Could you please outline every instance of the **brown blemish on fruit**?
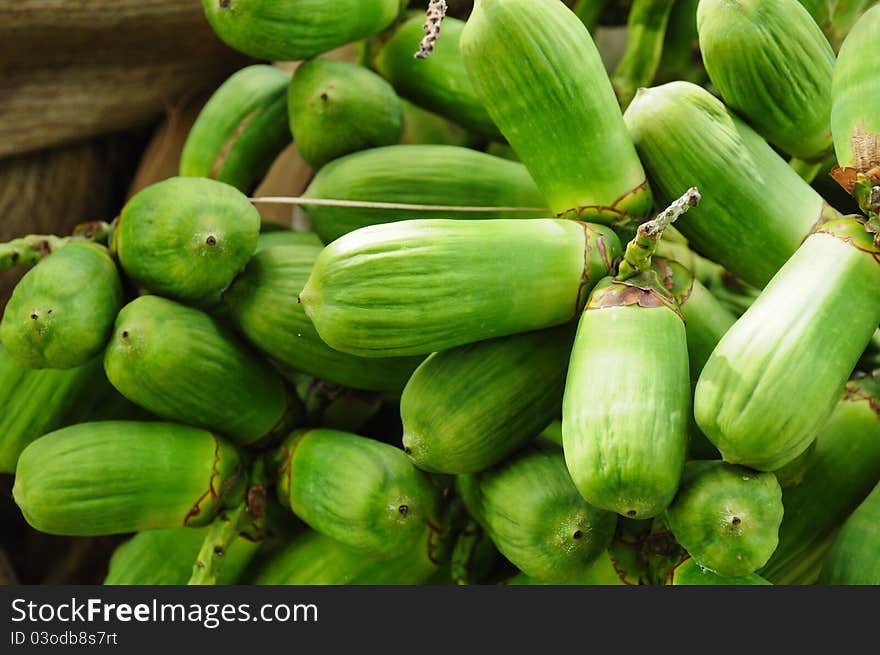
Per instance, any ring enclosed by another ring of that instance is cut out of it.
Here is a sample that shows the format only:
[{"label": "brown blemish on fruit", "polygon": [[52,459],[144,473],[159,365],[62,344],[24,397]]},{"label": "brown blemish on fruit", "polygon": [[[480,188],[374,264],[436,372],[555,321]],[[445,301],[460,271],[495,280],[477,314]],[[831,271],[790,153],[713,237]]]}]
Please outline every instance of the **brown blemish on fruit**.
[{"label": "brown blemish on fruit", "polygon": [[206,239],[206,243],[207,245],[212,247],[216,245],[217,244],[217,240],[215,236],[213,235],[209,235]]},{"label": "brown blemish on fruit", "polygon": [[581,218],[585,212],[597,213],[600,215],[608,214],[612,216],[612,225],[618,226],[628,224],[635,221],[640,223],[650,215],[650,210],[646,213],[640,216],[634,216],[620,209],[619,205],[628,198],[646,189],[648,184],[646,179],[645,181],[632,189],[626,192],[613,201],[611,205],[584,205],[558,213],[557,218]]},{"label": "brown blemish on fruit", "polygon": [[[262,110],[262,108],[256,108],[242,119],[230,135],[221,148],[213,164],[208,176],[213,179],[217,178],[238,138],[244,131],[250,123]],[[228,0],[226,6],[228,7],[229,4]],[[223,6],[221,1],[221,8]]]},{"label": "brown blemish on fruit", "polygon": [[736,526],[740,525],[742,521],[741,518],[734,516],[731,521],[732,525]]},{"label": "brown blemish on fruit", "polygon": [[583,536],[583,532],[581,530],[577,530],[573,533],[572,537],[576,540],[580,540]]},{"label": "brown blemish on fruit", "polygon": [[215,481],[219,474],[220,452],[220,442],[217,436],[212,433],[211,435],[214,441],[214,458],[212,464],[212,469],[208,484],[208,488],[199,498],[184,518],[183,525],[188,526],[191,520],[200,516],[202,512],[202,503],[207,497],[214,503],[218,498],[217,490],[215,488]]},{"label": "brown blemish on fruit", "polygon": [[219,7],[222,9],[228,9],[231,3],[231,0],[220,0],[219,3]]},{"label": "brown blemish on fruit", "polygon": [[630,510],[626,512],[627,516],[631,517],[635,517],[637,515],[637,511],[635,510]]},{"label": "brown blemish on fruit", "polygon": [[404,517],[406,517],[409,511],[409,506],[405,504],[401,504],[398,508],[399,513]]},{"label": "brown blemish on fruit", "polygon": [[267,503],[267,491],[265,486],[261,485],[255,485],[249,488],[247,496],[247,512],[255,519],[260,519],[264,517],[266,513]]}]

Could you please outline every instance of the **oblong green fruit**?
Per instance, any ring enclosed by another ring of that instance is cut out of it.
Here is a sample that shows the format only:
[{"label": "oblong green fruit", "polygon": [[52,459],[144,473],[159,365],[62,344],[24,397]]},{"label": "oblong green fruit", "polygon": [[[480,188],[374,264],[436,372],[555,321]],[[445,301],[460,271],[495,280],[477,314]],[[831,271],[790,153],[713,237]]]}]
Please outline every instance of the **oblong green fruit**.
[{"label": "oblong green fruit", "polygon": [[782,150],[796,157],[807,160],[820,159],[832,146],[830,127],[832,74],[835,66],[835,54],[820,27],[798,0],[701,0],[697,14],[700,48],[709,77],[726,105],[743,117],[756,131]]},{"label": "oblong green fruit", "polygon": [[216,320],[203,312],[157,296],[141,296],[124,307],[117,319],[112,339],[106,350],[104,364],[109,380],[126,398],[163,418],[218,431],[239,443],[250,444],[289,428],[301,410],[297,400],[289,394],[279,373]]},{"label": "oblong green fruit", "polygon": [[149,186],[135,194],[126,204],[117,220],[113,238],[113,248],[124,271],[134,282],[148,291],[187,302],[206,303],[213,302],[242,269],[255,250],[260,230],[260,215],[244,194],[233,187],[218,181],[202,178],[173,177]]},{"label": "oblong green fruit", "polygon": [[655,88],[640,91],[625,113],[625,119],[646,169],[659,205],[668,205],[692,185],[699,188],[703,200],[676,226],[698,253],[718,263],[750,284],[762,288],[784,264],[823,216],[839,216],[757,133],[732,113],[704,88],[688,82],[672,82]]},{"label": "oblong green fruit", "polygon": [[28,444],[47,433],[70,424],[86,420],[91,412],[106,402],[111,394],[116,394],[106,377],[103,367],[103,358],[99,356],[79,367],[68,369],[32,369],[24,366],[9,354],[0,342],[0,406],[3,410],[0,414],[0,472],[13,473],[20,453]]},{"label": "oblong green fruit", "polygon": [[644,171],[622,119],[618,102],[600,55],[586,27],[570,9],[556,0],[478,0],[461,36],[460,46],[466,69],[488,113],[528,169],[556,215],[613,225],[641,222],[652,209],[652,196]]},{"label": "oblong green fruit", "polygon": [[695,392],[695,417],[702,430],[723,455],[724,460],[769,472],[782,467],[805,451],[836,404],[840,393],[880,321],[880,257],[863,222],[849,217],[827,223],[810,236],[767,286],[761,295],[722,339],[702,371]]},{"label": "oblong green fruit", "polygon": [[207,19],[217,36],[229,46],[254,58],[279,61],[298,61],[321,54],[379,32],[392,23],[406,5],[406,0],[274,0],[202,0],[203,9]]},{"label": "oblong green fruit", "polygon": [[490,469],[478,473],[458,476],[456,484],[469,513],[483,528],[503,555],[528,576],[543,579],[562,579],[578,576],[607,549],[614,534],[617,518],[614,514],[591,506],[580,496],[567,471],[563,454],[555,444],[535,443]]},{"label": "oblong green fruit", "polygon": [[720,461],[693,461],[686,465],[678,493],[666,512],[666,518],[676,539],[701,566],[711,572],[726,577],[740,577],[754,572],[766,563],[778,545],[778,532],[783,516],[782,490],[773,473],[759,473],[745,467],[730,465]]},{"label": "oblong green fruit", "polygon": [[180,176],[210,178],[232,185],[247,194],[262,179],[277,156],[291,140],[288,124],[287,93],[291,78],[290,73],[271,65],[255,64],[241,69],[234,73],[216,89],[202,109],[188,134],[180,156],[179,171]]},{"label": "oblong green fruit", "polygon": [[876,67],[872,65],[878,55],[877,35],[880,30],[880,7],[873,7],[860,18],[846,37],[840,50],[833,76],[831,125],[837,162],[842,167],[849,167],[865,173],[880,162],[880,82],[877,78]]},{"label": "oblong green fruit", "polygon": [[[535,218],[546,216],[546,211],[539,210],[546,204],[524,165],[464,147],[437,145],[401,145],[367,150],[337,159],[320,169],[303,194],[305,198],[427,205],[449,205],[449,211],[430,211],[430,217],[436,219],[492,219]],[[425,218],[426,212],[420,210],[306,205],[305,210],[315,231],[326,244],[354,230],[370,225]],[[457,206],[536,208],[533,212],[511,211],[463,212],[452,209]]]},{"label": "oblong green fruit", "polygon": [[442,35],[430,57],[423,59],[415,59],[413,44],[418,44],[423,36],[424,16],[415,16],[398,26],[391,37],[383,44],[374,57],[374,65],[377,71],[392,84],[400,95],[432,112],[443,115],[470,130],[494,139],[504,138],[489,116],[468,75],[460,49],[460,41],[466,22],[447,16],[442,23]]},{"label": "oblong green fruit", "polygon": [[562,425],[565,458],[574,483],[587,502],[632,519],[646,519],[659,515],[669,504],[677,491],[688,446],[688,421],[691,410],[688,353],[685,325],[674,300],[659,290],[650,275],[644,275],[623,283],[608,277],[595,287],[580,319],[570,361],[563,402]]},{"label": "oblong green fruit", "polygon": [[483,341],[432,354],[417,368],[404,389],[400,404],[404,450],[420,469],[451,474],[475,473],[496,464],[537,434],[560,413],[566,372],[576,326],[570,325]]},{"label": "oblong green fruit", "polygon": [[122,283],[115,263],[104,246],[85,242],[73,242],[54,252],[25,274],[15,287],[3,313],[0,335],[8,352],[23,364],[31,368],[67,369],[83,365],[98,355],[105,347],[117,313],[124,303]]},{"label": "oblong green fruit", "polygon": [[107,421],[73,425],[48,434],[33,442],[22,453],[17,464],[13,495],[27,522],[37,530],[51,534],[74,536],[110,535],[157,528],[207,526],[221,508],[240,502],[244,493],[243,463],[239,452],[228,442],[207,431],[179,424],[126,421]]},{"label": "oblong green fruit", "polygon": [[606,274],[621,251],[620,241],[610,228],[565,219],[479,220],[451,220],[425,219],[364,227],[344,236],[324,248],[299,298],[321,337],[333,348],[366,357],[426,354],[477,341],[564,324],[576,318],[591,287]]},{"label": "oblong green fruit", "polygon": [[830,585],[880,585],[880,510],[880,483],[848,518],[841,528],[823,561],[819,583]]},{"label": "oblong green fruit", "polygon": [[785,513],[779,533],[779,545],[770,560],[758,573],[775,584],[813,584],[817,579],[822,560],[830,545],[835,531],[867,496],[880,478],[880,378],[864,377],[850,381],[830,417],[823,425],[816,440],[816,448],[801,482],[795,486],[783,489],[783,502]]},{"label": "oblong green fruit", "polygon": [[290,83],[288,97],[289,125],[298,149],[304,160],[314,168],[319,168],[331,160],[356,151],[399,143],[402,132],[402,107],[393,87],[373,71],[354,63],[321,58],[317,58],[304,63],[296,70]]},{"label": "oblong green fruit", "polygon": [[223,300],[234,322],[247,339],[269,357],[297,371],[352,388],[400,393],[410,376],[421,361],[422,357],[392,358],[365,358],[344,353],[330,347],[322,340],[301,304],[296,301],[297,294],[302,290],[322,250],[322,246],[302,245],[269,247],[253,256],[243,272],[223,295]]},{"label": "oblong green fruit", "polygon": [[687,559],[674,569],[671,585],[680,586],[764,586],[773,584],[755,573],[734,577],[722,576],[705,569],[692,557]]},{"label": "oblong green fruit", "polygon": [[402,450],[387,444],[347,432],[320,428],[296,431],[285,440],[278,452],[279,471],[278,496],[281,502],[312,528],[349,546],[382,558],[399,556],[413,549],[432,531],[437,530],[440,506],[439,493],[426,474],[415,468]]},{"label": "oblong green fruit", "polygon": [[[207,528],[186,528],[175,527],[141,531],[117,547],[111,556],[107,573],[103,585],[186,585],[193,573],[193,569],[207,532]],[[262,544],[239,536],[224,553],[224,560],[217,584],[222,585],[235,584]]]},{"label": "oblong green fruit", "polygon": [[308,530],[293,538],[288,544],[261,564],[254,575],[252,584],[259,585],[418,585],[425,584],[441,567],[431,560],[424,545],[418,544],[410,551],[393,558],[378,558],[312,530]]}]

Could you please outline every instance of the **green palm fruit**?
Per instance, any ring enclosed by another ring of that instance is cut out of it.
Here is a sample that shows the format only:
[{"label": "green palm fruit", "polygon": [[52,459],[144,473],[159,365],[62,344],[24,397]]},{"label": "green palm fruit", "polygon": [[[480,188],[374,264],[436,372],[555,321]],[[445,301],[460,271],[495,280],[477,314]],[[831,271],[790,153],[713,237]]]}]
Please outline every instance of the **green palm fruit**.
[{"label": "green palm fruit", "polygon": [[148,291],[186,302],[208,303],[214,301],[242,269],[255,250],[260,228],[260,215],[244,194],[233,187],[218,181],[201,178],[174,177],[149,186],[134,195],[126,204],[117,220],[113,238],[113,247],[123,270],[136,283]]},{"label": "green palm fruit", "polygon": [[631,518],[644,519],[659,515],[672,500],[678,487],[688,445],[688,418],[691,412],[688,346],[684,320],[674,299],[668,295],[656,275],[644,274],[624,282],[608,277],[595,287],[581,317],[572,352],[564,395],[562,427],[566,462],[576,486],[589,503]]},{"label": "green palm fruit", "polygon": [[392,558],[377,558],[315,531],[310,530],[296,536],[290,543],[261,564],[254,575],[253,584],[258,585],[423,585],[442,568],[428,556],[428,552],[423,544],[418,544],[409,551]]},{"label": "green palm fruit", "polygon": [[[107,574],[103,585],[186,585],[193,571],[193,567],[207,532],[207,528],[171,528],[148,530],[139,532],[116,548],[111,557]],[[235,584],[262,543],[255,542],[240,536],[224,554],[225,561],[217,584],[226,585]]]},{"label": "green palm fruit", "polygon": [[460,46],[466,69],[489,115],[526,166],[555,214],[618,227],[640,221],[652,210],[652,195],[631,139],[622,120],[619,105],[599,53],[585,25],[565,4],[556,0],[477,0],[461,37]]},{"label": "green palm fruit", "polygon": [[211,178],[235,187],[244,193],[249,193],[263,178],[278,155],[291,141],[288,123],[287,92],[291,78],[291,74],[271,65],[257,64],[241,69],[232,75],[216,90],[200,112],[188,134],[180,157],[179,172],[181,176]]},{"label": "green palm fruit", "polygon": [[310,246],[319,248],[323,247],[323,243],[316,233],[309,231],[296,231],[284,229],[261,233],[258,239],[256,252],[268,249],[275,246]]},{"label": "green palm fruit", "polygon": [[475,473],[494,465],[522,446],[560,413],[567,366],[575,329],[575,325],[564,325],[556,328],[524,333],[470,344],[432,354],[417,368],[404,389],[400,403],[404,450],[418,467],[427,471],[451,474]]},{"label": "green palm fruit", "polygon": [[779,532],[779,545],[770,560],[758,573],[775,584],[813,584],[818,576],[821,563],[836,530],[865,498],[880,477],[880,377],[864,377],[850,381],[829,419],[821,427],[809,468],[798,485],[783,489],[783,502],[785,513]]},{"label": "green palm fruit", "polygon": [[832,13],[832,21],[824,30],[834,49],[840,51],[845,40],[854,29],[861,17],[877,4],[877,0],[837,0]]},{"label": "green palm fruit", "polygon": [[834,408],[840,393],[880,321],[880,251],[875,247],[864,223],[856,218],[840,218],[818,227],[766,287],[759,298],[724,336],[701,373],[695,392],[695,416],[699,426],[723,455],[724,460],[765,471],[781,468],[805,451]]},{"label": "green palm fruit", "polygon": [[546,579],[536,579],[521,572],[504,581],[504,584],[514,586],[557,585],[602,586],[617,586],[626,584],[616,570],[615,563],[608,550],[605,550],[591,563],[581,571],[573,575]]},{"label": "green palm fruit", "polygon": [[726,105],[741,116],[770,143],[793,156],[805,160],[821,159],[832,147],[830,127],[832,75],[835,64],[835,54],[822,31],[806,9],[796,0],[701,0],[697,14],[700,48],[709,77]]},{"label": "green palm fruit", "polygon": [[830,549],[824,559],[820,576],[819,584],[838,585],[880,585],[880,558],[876,557],[880,549],[880,483],[873,491],[849,517],[838,532]]},{"label": "green palm fruit", "polygon": [[319,245],[283,245],[269,248],[254,255],[243,272],[223,295],[224,304],[238,328],[248,340],[269,357],[297,371],[352,388],[400,393],[412,373],[423,359],[419,357],[369,359],[355,356],[333,349],[322,340],[301,304],[296,302],[297,295],[303,288],[323,248]]},{"label": "green palm fruit", "polygon": [[73,425],[45,435],[26,447],[19,458],[12,495],[28,523],[37,530],[51,534],[73,536],[111,535],[157,528],[206,526],[221,508],[241,502],[244,492],[243,458],[233,445],[209,432],[184,425],[157,422],[107,421]]},{"label": "green palm fruit", "polygon": [[68,369],[86,364],[104,349],[117,313],[124,303],[122,283],[115,263],[103,246],[87,242],[71,242],[39,262],[37,266],[28,271],[15,287],[3,314],[0,335],[9,353],[23,364],[31,368]]},{"label": "green palm fruit", "polygon": [[479,473],[457,476],[457,487],[470,515],[481,525],[503,555],[528,576],[541,579],[564,579],[578,576],[607,549],[615,532],[616,516],[611,512],[603,511],[585,502],[574,486],[566,468],[564,456],[556,444],[536,442],[491,468]]},{"label": "green palm fruit", "polygon": [[[880,29],[880,7],[874,7],[864,14],[855,25],[842,45],[834,72],[832,98],[831,125],[838,164],[844,168],[852,168],[861,173],[868,173],[880,164],[880,86],[872,61],[877,50],[877,34]],[[873,177],[880,178],[880,171],[873,173]]]},{"label": "green palm fruit", "polygon": [[426,59],[418,59],[413,56],[414,49],[413,44],[418,44],[423,34],[424,17],[416,16],[401,24],[375,55],[374,64],[377,71],[392,84],[399,94],[422,107],[442,115],[472,131],[493,139],[504,139],[488,114],[470,80],[461,55],[460,44],[461,35],[465,27],[465,22],[451,17],[445,18],[442,25],[442,35],[430,57]]},{"label": "green palm fruit", "polygon": [[30,443],[45,434],[67,425],[86,420],[113,397],[118,395],[107,380],[103,368],[103,357],[96,357],[82,366],[69,369],[31,369],[22,365],[8,353],[0,342],[0,406],[3,410],[0,414],[0,472],[13,473],[21,451]]},{"label": "green palm fruit", "polygon": [[688,558],[674,569],[673,576],[671,584],[679,586],[703,586],[707,585],[720,586],[764,586],[773,584],[753,572],[743,576],[731,577],[721,576],[702,567],[692,558]]},{"label": "green palm fruit", "polygon": [[[372,149],[343,157],[323,167],[316,175],[302,195],[306,198],[332,200],[450,206],[450,210],[430,211],[430,217],[440,219],[467,219],[536,218],[548,215],[542,209],[546,204],[524,165],[464,147],[437,145],[403,145]],[[305,210],[315,231],[326,244],[354,230],[370,225],[425,217],[425,211],[414,209],[306,205]],[[532,208],[532,211],[485,211],[477,213],[455,210],[452,206]]]},{"label": "green palm fruit", "polygon": [[288,94],[289,126],[301,155],[308,164],[316,169],[336,158],[357,151],[396,144],[400,141],[402,133],[402,110],[399,99],[391,85],[374,72],[357,64],[341,61],[318,58],[302,64],[293,75]]},{"label": "green palm fruit", "polygon": [[252,444],[286,430],[300,417],[301,407],[287,389],[279,373],[237,339],[230,331],[204,312],[155,296],[141,296],[124,307],[119,314],[104,360],[107,376],[116,389],[131,401],[166,419],[215,430],[242,444]]},{"label": "green palm fruit", "polygon": [[668,202],[692,185],[700,189],[702,201],[678,227],[698,252],[754,286],[763,287],[796,250],[821,218],[839,216],[758,134],[726,109],[722,103],[703,88],[687,82],[674,82],[640,92],[626,111],[625,118],[659,202]]},{"label": "green palm fruit", "polygon": [[[713,351],[723,336],[735,324],[736,316],[711,294],[692,273],[678,262],[660,257],[654,257],[652,265],[663,286],[675,299],[685,323],[692,396],[701,372]],[[713,458],[717,456],[717,451],[699,429],[691,411],[689,418],[690,454],[703,458]]]},{"label": "green palm fruit", "polygon": [[460,126],[435,113],[428,111],[401,97],[401,103],[403,115],[403,133],[401,139],[401,144],[414,145],[421,145],[428,144],[462,146],[468,147],[479,142],[480,138],[470,133]]},{"label": "green palm fruit", "polygon": [[563,219],[432,220],[428,219],[365,227],[342,237],[324,248],[299,298],[322,339],[333,348],[366,357],[426,354],[477,341],[564,324],[576,318],[591,287],[609,271],[620,250],[619,240],[610,228]]},{"label": "green palm fruit", "polygon": [[437,528],[440,508],[439,492],[426,474],[416,469],[399,448],[348,432],[320,428],[297,431],[290,435],[278,450],[279,480],[277,487],[279,500],[312,528],[349,546],[378,557],[392,558],[410,551]]},{"label": "green palm fruit", "polygon": [[675,537],[700,566],[717,575],[734,578],[752,574],[766,563],[778,545],[778,532],[783,516],[782,490],[773,473],[759,473],[745,467],[730,465],[720,461],[691,461],[686,466],[678,493],[666,512],[666,518]]},{"label": "green palm fruit", "polygon": [[207,19],[217,36],[229,46],[254,58],[279,61],[298,61],[328,52],[336,48],[379,32],[392,23],[407,4],[405,0],[275,0],[202,0],[203,9]]}]

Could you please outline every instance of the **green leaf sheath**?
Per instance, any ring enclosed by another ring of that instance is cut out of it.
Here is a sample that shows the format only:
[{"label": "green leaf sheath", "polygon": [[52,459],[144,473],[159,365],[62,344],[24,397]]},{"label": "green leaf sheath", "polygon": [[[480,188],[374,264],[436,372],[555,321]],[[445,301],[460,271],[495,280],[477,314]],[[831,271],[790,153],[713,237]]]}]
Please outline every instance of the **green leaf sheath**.
[{"label": "green leaf sheath", "polygon": [[[209,528],[170,528],[147,530],[139,532],[116,548],[111,557],[107,574],[103,582],[104,585],[185,585],[190,578],[195,561]],[[240,537],[224,553],[224,565],[216,584],[224,585],[235,584],[262,544]]]},{"label": "green leaf sheath", "polygon": [[376,73],[359,65],[348,62],[319,58],[302,63],[294,74],[289,87],[288,101],[290,129],[302,158],[316,169],[336,158],[359,150],[396,144],[400,141],[402,132],[402,109],[399,99],[391,85]]},{"label": "green leaf sheath", "polygon": [[251,444],[291,427],[302,410],[296,398],[288,393],[280,374],[218,321],[203,312],[157,296],[141,296],[127,305],[119,314],[111,341],[105,355],[105,369],[112,384],[127,398],[161,417],[215,430],[242,444]]},{"label": "green leaf sheath", "polygon": [[596,508],[585,501],[574,486],[566,468],[564,456],[555,444],[535,444],[481,473],[458,476],[457,486],[471,516],[481,524],[502,554],[527,575],[542,579],[564,579],[580,575],[608,546],[613,536],[616,523],[615,513]]},{"label": "green leaf sheath", "polygon": [[401,397],[401,413],[404,449],[418,467],[428,471],[456,474],[478,472],[495,464],[510,455],[560,414],[567,368],[576,325],[572,324],[474,343],[432,354],[412,375]]},{"label": "green leaf sheath", "polygon": [[646,519],[660,514],[670,503],[678,487],[688,444],[687,428],[690,411],[690,387],[685,325],[670,298],[671,307],[646,288],[615,281],[609,278],[596,287],[580,320],[570,362],[563,403],[563,440],[567,465],[576,486],[589,503],[631,518]]},{"label": "green leaf sheath", "polygon": [[330,347],[322,340],[297,297],[304,286],[322,249],[321,245],[277,245],[259,252],[250,260],[244,271],[224,294],[223,300],[239,330],[267,356],[297,371],[352,388],[400,393],[423,357],[385,358],[365,358],[344,353]]},{"label": "green leaf sheath", "polygon": [[287,95],[291,75],[277,67],[264,64],[255,64],[233,73],[212,95],[201,111],[189,132],[180,157],[179,172],[180,176],[210,178],[232,185],[244,193],[249,193],[263,177],[278,154],[290,141],[288,122]]},{"label": "green leaf sheath", "polygon": [[255,250],[260,228],[260,216],[246,196],[230,185],[203,178],[174,177],[154,184],[138,192],[126,203],[117,222],[113,240],[113,248],[123,270],[134,282],[148,291],[183,301],[204,304],[213,302],[243,268]]},{"label": "green leaf sheath", "polygon": [[149,529],[206,525],[222,507],[239,502],[245,492],[241,456],[231,444],[207,431],[178,424],[125,421],[108,421],[74,425],[46,435],[30,444],[21,454],[17,467],[13,495],[27,522],[39,531],[57,535],[82,536],[119,534]]},{"label": "green leaf sheath", "polygon": [[700,427],[728,461],[771,472],[789,463],[806,449],[832,411],[842,389],[880,322],[880,262],[875,254],[858,249],[850,240],[861,234],[861,241],[871,243],[863,224],[853,219],[841,219],[828,224],[838,235],[822,232],[811,235],[768,285],[762,294],[722,339],[702,371],[695,393],[695,416]]},{"label": "green leaf sheath", "polygon": [[830,127],[832,74],[835,66],[835,55],[827,39],[809,13],[797,0],[762,0],[746,2],[731,2],[727,0],[702,0],[697,15],[701,50],[710,79],[728,107],[742,116],[753,128],[770,142],[791,155],[806,160],[821,159],[832,147]]},{"label": "green leaf sheath", "polygon": [[820,584],[841,585],[880,585],[880,563],[876,554],[880,551],[880,483],[874,490],[848,518],[835,538],[831,547],[823,562],[820,580]]},{"label": "green leaf sheath", "polygon": [[[459,219],[539,218],[547,216],[546,203],[524,165],[468,148],[442,145],[400,145],[371,149],[339,158],[320,169],[303,194],[305,198],[427,205],[449,205],[450,210],[426,212],[422,210],[305,205],[304,209],[315,231],[327,244],[353,230],[370,225],[422,218]],[[489,211],[476,213],[456,211],[455,206],[529,208],[533,211]]]},{"label": "green leaf sheath", "polygon": [[779,544],[771,559],[758,573],[775,584],[814,584],[817,578],[819,566],[835,531],[865,498],[880,477],[880,381],[869,377],[850,381],[830,417],[820,428],[810,466],[797,486],[782,489],[785,513],[779,533]]},{"label": "green leaf sheath", "polygon": [[650,86],[658,69],[662,55],[666,29],[675,0],[636,0],[632,3],[628,19],[626,49],[612,76],[612,81],[622,108],[628,106],[639,88]]},{"label": "green leaf sheath", "polygon": [[674,82],[641,91],[626,111],[625,118],[660,205],[668,204],[691,186],[698,187],[703,199],[676,226],[698,252],[754,286],[763,288],[794,252],[820,219],[839,216],[756,132],[725,108],[723,104],[702,87],[686,82]]},{"label": "green leaf sheath", "polygon": [[620,250],[619,240],[609,228],[562,219],[431,220],[427,219],[364,227],[337,240],[323,250],[308,281],[299,297],[320,335],[332,348],[367,357],[426,354],[485,339],[565,324],[577,317],[590,288],[609,271]]},{"label": "green leaf sheath", "polygon": [[405,0],[335,0],[331,3],[324,0],[201,0],[205,16],[218,37],[231,47],[257,59],[280,61],[297,61],[313,57],[379,32],[392,23],[406,5]]},{"label": "green leaf sheath", "polygon": [[681,486],[666,514],[669,525],[676,539],[702,567],[718,575],[735,578],[752,574],[767,562],[778,544],[778,530],[783,517],[782,490],[773,473],[759,473],[745,467],[730,465],[720,461],[693,461],[686,465]]},{"label": "green leaf sheath", "polygon": [[490,116],[528,169],[554,213],[598,223],[621,226],[643,220],[652,209],[652,196],[641,164],[623,122],[617,99],[601,58],[586,27],[571,10],[557,0],[478,0],[461,37],[461,49],[467,71]]},{"label": "green leaf sheath", "polygon": [[391,558],[410,551],[438,526],[439,493],[426,474],[415,468],[401,449],[372,439],[340,431],[321,428],[294,432],[278,450],[278,499],[312,528],[349,546],[378,557]]},{"label": "green leaf sheath", "polygon": [[416,16],[399,25],[374,57],[374,64],[378,72],[393,85],[398,94],[423,108],[446,117],[468,129],[495,140],[503,140],[503,136],[490,118],[467,73],[460,49],[460,40],[466,22],[450,17],[443,19],[441,37],[430,57],[423,59],[413,58],[413,44],[418,44],[423,34],[424,17]]}]

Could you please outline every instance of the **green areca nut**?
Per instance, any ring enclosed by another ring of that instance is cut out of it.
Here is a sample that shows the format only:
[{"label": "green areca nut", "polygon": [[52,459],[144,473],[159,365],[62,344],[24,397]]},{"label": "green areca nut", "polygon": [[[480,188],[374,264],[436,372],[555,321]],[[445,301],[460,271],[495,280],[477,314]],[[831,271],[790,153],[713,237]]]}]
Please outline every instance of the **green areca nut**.
[{"label": "green areca nut", "polygon": [[684,321],[673,297],[669,296],[651,270],[624,282],[608,277],[594,288],[579,323],[570,362],[563,403],[562,426],[565,457],[573,481],[585,499],[592,504],[632,519],[646,519],[659,515],[670,504],[678,487],[688,447],[688,424],[691,411],[688,348]]},{"label": "green areca nut", "polygon": [[280,245],[270,247],[257,253],[222,297],[234,322],[247,339],[269,357],[297,371],[352,388],[400,393],[423,357],[385,358],[363,358],[333,349],[322,340],[297,297],[304,286],[322,249],[320,245]]},{"label": "green areca nut", "polygon": [[148,291],[186,302],[204,304],[213,302],[243,268],[255,250],[260,228],[260,216],[247,197],[234,187],[217,181],[203,178],[174,177],[149,186],[134,195],[125,206],[116,222],[112,246],[123,270],[136,283]]},{"label": "green areca nut", "polygon": [[733,114],[704,88],[688,82],[672,82],[654,88],[640,91],[625,113],[625,118],[660,205],[667,204],[690,186],[698,186],[703,199],[677,227],[697,251],[750,284],[762,289],[796,250],[820,219],[840,217],[756,132]]},{"label": "green areca nut", "polygon": [[290,129],[302,158],[314,168],[319,168],[333,159],[356,151],[399,143],[402,132],[402,110],[399,99],[391,85],[374,72],[359,65],[347,62],[318,58],[304,63],[295,71],[289,87],[288,100]]},{"label": "green areca nut", "polygon": [[440,494],[426,474],[416,468],[401,449],[372,439],[341,431],[318,428],[297,431],[290,435],[278,450],[278,496],[280,501],[312,528],[349,546],[382,558],[390,558],[408,553],[439,527]]},{"label": "green areca nut", "polygon": [[290,143],[291,137],[288,124],[287,96],[291,75],[276,66],[256,64],[244,68],[231,75],[212,95],[200,112],[188,134],[180,157],[179,172],[181,176],[209,178],[232,185],[244,193],[249,193],[265,175],[278,154]]},{"label": "green areca nut", "polygon": [[832,146],[830,126],[832,75],[835,65],[834,51],[816,21],[797,0],[701,0],[697,15],[701,51],[710,79],[727,106],[745,118],[748,123],[771,143],[793,156],[807,160],[820,159]]},{"label": "green areca nut", "polygon": [[255,58],[276,61],[299,61],[321,54],[379,32],[392,23],[406,6],[405,0],[280,0],[201,0],[205,16],[218,37],[231,47]]},{"label": "green areca nut", "polygon": [[720,451],[725,461],[767,471],[783,467],[805,451],[833,410],[846,382],[880,322],[880,259],[864,222],[854,218],[843,218],[825,223],[812,234],[782,268],[751,307],[724,336],[701,373],[695,392],[695,417],[701,429]]},{"label": "green areca nut", "polygon": [[457,487],[471,516],[483,527],[501,553],[528,576],[541,579],[563,579],[578,576],[606,550],[614,534],[617,518],[613,513],[596,508],[585,501],[574,486],[566,468],[564,456],[555,444],[537,443],[500,462],[497,466],[479,473],[457,476]]},{"label": "green areca nut", "polygon": [[415,16],[398,26],[391,37],[382,45],[373,60],[378,72],[391,83],[400,95],[432,112],[443,115],[470,130],[497,140],[504,139],[488,114],[467,73],[460,49],[460,40],[466,22],[448,16],[443,20],[441,36],[430,57],[423,59],[413,58],[413,43],[418,44],[423,35],[424,16]]},{"label": "green areca nut", "polygon": [[565,4],[555,0],[477,0],[459,42],[467,71],[487,111],[529,171],[555,214],[597,223],[620,226],[642,221],[652,209],[652,195],[631,139],[622,120],[620,108],[601,57],[586,26]]},{"label": "green areca nut", "polygon": [[[304,207],[313,228],[326,244],[354,230],[370,225],[422,218],[459,219],[539,218],[548,215],[542,208],[546,203],[523,165],[465,147],[438,145],[398,145],[370,149],[339,158],[320,169],[303,194],[304,198],[334,200],[441,206],[449,206],[448,210],[425,211],[416,209],[310,205]],[[529,208],[533,211],[505,210],[473,212],[456,211],[455,206],[476,207]]]},{"label": "green areca nut", "polygon": [[33,442],[22,452],[17,465],[13,495],[27,522],[37,530],[50,534],[74,536],[110,535],[157,528],[206,526],[222,508],[242,501],[245,484],[242,457],[233,445],[211,433],[197,428],[171,423],[123,421],[107,421],[73,425],[48,434]]},{"label": "green areca nut", "polygon": [[157,296],[141,296],[127,305],[119,314],[104,360],[107,376],[116,389],[131,401],[166,419],[215,430],[242,444],[251,444],[285,432],[301,418],[302,409],[297,398],[289,394],[281,376],[271,365],[243,343],[227,328],[206,313]]},{"label": "green areca nut", "polygon": [[841,528],[823,561],[819,584],[836,585],[880,585],[880,561],[876,555],[880,550],[880,483],[849,517]]},{"label": "green areca nut", "polygon": [[97,356],[105,347],[117,313],[124,303],[122,283],[115,263],[104,246],[86,242],[72,242],[43,259],[22,278],[15,287],[3,314],[0,335],[8,352],[23,364],[31,368],[67,369],[83,365]]},{"label": "green areca nut", "polygon": [[610,228],[564,219],[431,220],[425,219],[365,227],[341,237],[323,250],[307,283],[299,297],[320,335],[332,348],[367,357],[427,354],[476,341],[565,324],[578,316],[590,288],[609,271],[620,252],[620,241]]},{"label": "green areca nut", "polygon": [[404,450],[418,467],[428,471],[452,474],[473,473],[486,469],[508,456],[537,434],[560,413],[566,373],[575,327],[570,325],[483,341],[432,354],[415,371],[404,389],[401,399]]},{"label": "green areca nut", "polygon": [[666,518],[676,539],[701,566],[718,575],[735,578],[753,573],[766,563],[778,545],[778,532],[783,516],[782,490],[773,473],[760,473],[747,468],[716,461],[694,461],[687,464],[678,493],[666,512]]}]

